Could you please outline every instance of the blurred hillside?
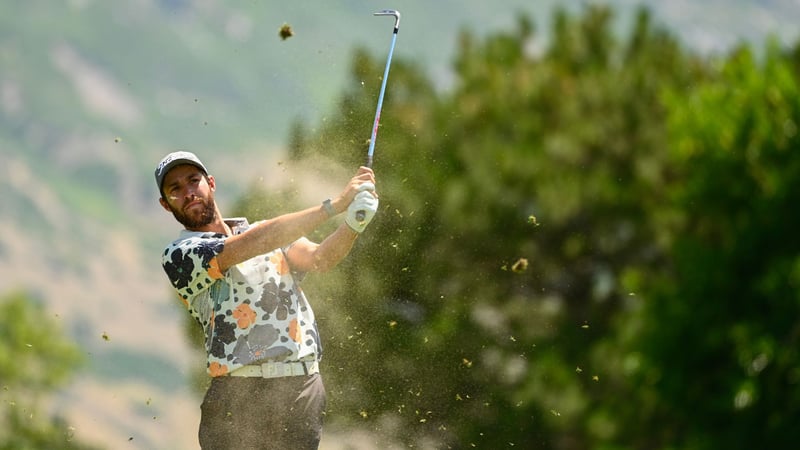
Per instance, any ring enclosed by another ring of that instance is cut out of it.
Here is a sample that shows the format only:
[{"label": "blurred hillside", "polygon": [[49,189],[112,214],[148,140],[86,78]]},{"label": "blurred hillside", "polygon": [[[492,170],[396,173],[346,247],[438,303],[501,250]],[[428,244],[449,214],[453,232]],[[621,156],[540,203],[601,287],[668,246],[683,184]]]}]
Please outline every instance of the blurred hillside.
[{"label": "blurred hillside", "polygon": [[[133,2],[16,0],[0,4],[0,188],[6,195],[0,206],[0,291],[21,288],[45,300],[53,317],[79,342],[90,364],[52,408],[65,414],[80,435],[114,448],[130,440],[139,448],[193,448],[199,401],[186,385],[188,372],[197,361],[185,342],[182,313],[174,303],[158,264],[158,252],[178,231],[171,217],[157,207],[151,169],[161,155],[178,147],[197,151],[218,177],[223,202],[235,199],[254,179],[270,186],[307,179],[284,164],[284,145],[290,124],[299,116],[317,124],[326,120],[348,75],[353,48],[364,47],[382,61],[389,43],[391,24],[370,14],[387,6],[404,13],[395,57],[421,65],[441,89],[449,87],[448,68],[458,30],[463,27],[482,33],[508,26],[518,12],[527,13],[545,28],[553,4],[578,9],[583,2],[506,1],[501,3],[400,1],[390,4],[361,1],[323,2],[313,6],[258,1],[204,2],[142,0]],[[652,3],[657,19],[668,23],[685,42],[703,51],[721,51],[740,40],[759,40],[770,34],[790,40],[798,14],[795,2],[777,0],[768,2],[669,2],[669,6]],[[310,203],[336,192],[339,178],[306,193]],[[632,7],[644,2],[616,1],[623,29]],[[277,32],[283,23],[291,24],[296,36],[281,41]],[[368,138],[370,122],[351,132],[356,140]],[[375,98],[378,92],[364,92],[364,97]]]}]

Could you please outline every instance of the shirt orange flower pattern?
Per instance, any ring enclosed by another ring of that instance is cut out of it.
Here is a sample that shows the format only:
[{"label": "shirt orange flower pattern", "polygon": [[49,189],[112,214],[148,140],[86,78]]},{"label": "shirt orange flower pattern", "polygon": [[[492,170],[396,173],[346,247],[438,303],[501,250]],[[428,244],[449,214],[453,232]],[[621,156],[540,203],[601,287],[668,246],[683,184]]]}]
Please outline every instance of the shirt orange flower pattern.
[{"label": "shirt orange flower pattern", "polygon": [[216,257],[223,250],[226,236],[221,234],[182,230],[180,238],[167,246],[162,256],[162,266],[181,300],[204,330],[208,374],[213,377],[225,375],[245,365],[263,361],[292,361],[321,357],[321,346],[313,311],[297,281],[300,277],[291,271],[285,256],[285,249],[277,249],[253,258],[221,272]]}]

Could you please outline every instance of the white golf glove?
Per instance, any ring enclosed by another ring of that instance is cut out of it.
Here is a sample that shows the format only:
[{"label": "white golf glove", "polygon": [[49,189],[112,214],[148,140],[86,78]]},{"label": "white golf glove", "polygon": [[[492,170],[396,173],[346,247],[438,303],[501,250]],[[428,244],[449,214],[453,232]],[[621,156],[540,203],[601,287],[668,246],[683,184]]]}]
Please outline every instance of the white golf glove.
[{"label": "white golf glove", "polygon": [[[370,183],[363,183],[358,190],[360,191],[348,207],[345,221],[351,229],[359,233],[363,232],[366,227],[371,221],[377,210],[379,203],[378,199],[373,195],[374,188],[374,184]],[[357,216],[359,211],[363,212],[364,216],[362,221]]]}]

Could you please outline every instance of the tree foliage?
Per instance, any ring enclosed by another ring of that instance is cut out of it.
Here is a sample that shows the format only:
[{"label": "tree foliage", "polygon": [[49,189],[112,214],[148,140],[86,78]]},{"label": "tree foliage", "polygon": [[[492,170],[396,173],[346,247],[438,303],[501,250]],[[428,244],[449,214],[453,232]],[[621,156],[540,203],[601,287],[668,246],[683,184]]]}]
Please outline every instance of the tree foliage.
[{"label": "tree foliage", "polygon": [[798,279],[800,241],[795,231],[800,224],[797,203],[800,199],[800,163],[797,121],[800,116],[800,87],[796,70],[778,48],[769,48],[760,64],[748,48],[741,48],[725,60],[715,78],[669,100],[670,162],[676,173],[676,180],[668,185],[670,195],[665,207],[675,219],[669,245],[671,270],[652,287],[653,299],[642,312],[645,322],[663,321],[672,325],[644,329],[636,346],[644,356],[645,388],[655,396],[651,419],[672,425],[673,440],[678,447],[703,449],[741,447],[790,448],[800,437],[795,418],[800,417],[800,396],[796,395],[800,375],[797,349],[800,342]]},{"label": "tree foliage", "polygon": [[[552,36],[544,52],[531,21],[521,16],[516,29],[479,40],[464,31],[454,66],[457,83],[452,92],[439,94],[411,63],[399,59],[393,66],[375,155],[382,209],[349,257],[326,281],[308,280],[326,341],[325,370],[331,399],[330,418],[361,424],[409,444],[459,448],[626,449],[785,448],[797,438],[799,363],[797,352],[800,272],[797,205],[800,162],[797,132],[800,103],[796,50],[785,52],[773,46],[760,63],[747,47],[722,58],[702,58],[683,48],[642,9],[628,36],[613,34],[611,10],[591,5],[578,17],[556,12]],[[369,130],[376,98],[363,93],[378,92],[383,62],[360,51],[354,59],[351,87],[344,93],[336,116],[317,129],[298,123],[292,131],[292,157],[300,163],[321,155],[355,167],[367,148],[355,130]],[[264,194],[250,197],[239,206],[245,214],[264,202]]]},{"label": "tree foliage", "polygon": [[78,367],[82,360],[77,346],[63,338],[53,320],[47,316],[43,307],[36,300],[21,292],[13,292],[0,297],[0,385],[2,402],[0,406],[0,449],[74,449],[89,448],[74,439],[73,434],[63,419],[58,416],[49,417],[42,404],[50,392],[62,385]]}]

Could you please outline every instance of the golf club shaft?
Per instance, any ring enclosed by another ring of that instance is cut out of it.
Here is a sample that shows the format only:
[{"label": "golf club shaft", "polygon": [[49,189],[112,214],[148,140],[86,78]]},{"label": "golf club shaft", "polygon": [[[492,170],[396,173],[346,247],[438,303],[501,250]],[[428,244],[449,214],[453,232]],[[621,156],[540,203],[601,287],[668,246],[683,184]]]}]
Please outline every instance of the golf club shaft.
[{"label": "golf club shaft", "polygon": [[371,167],[376,140],[380,119],[381,112],[389,73],[392,58],[398,31],[398,27],[396,26],[393,32],[391,43],[384,72],[374,119],[367,158],[367,167]]},{"label": "golf club shaft", "polygon": [[[372,168],[374,151],[377,135],[384,96],[392,58],[397,36],[399,29],[400,15],[399,11],[393,10],[384,10],[373,14],[376,15],[390,15],[395,17],[395,24],[393,30],[391,43],[383,76],[373,124],[371,137],[369,143],[369,147],[365,165],[367,167]],[[363,221],[366,215],[365,211],[359,210],[356,215],[357,220]]]}]

